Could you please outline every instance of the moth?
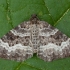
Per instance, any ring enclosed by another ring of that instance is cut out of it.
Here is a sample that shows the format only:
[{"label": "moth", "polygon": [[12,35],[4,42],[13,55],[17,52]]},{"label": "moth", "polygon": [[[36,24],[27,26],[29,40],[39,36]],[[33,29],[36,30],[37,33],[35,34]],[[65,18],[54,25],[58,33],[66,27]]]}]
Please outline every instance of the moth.
[{"label": "moth", "polygon": [[27,59],[32,57],[34,53],[37,53],[37,56],[45,61],[51,61],[56,59],[63,58],[70,56],[70,38],[69,38],[64,34],[56,28],[55,28],[46,22],[44,21],[40,21],[37,16],[38,15],[32,15],[29,21],[26,21],[22,23],[13,29],[11,30],[5,35],[0,39],[0,58],[8,59],[12,60],[23,61]]}]

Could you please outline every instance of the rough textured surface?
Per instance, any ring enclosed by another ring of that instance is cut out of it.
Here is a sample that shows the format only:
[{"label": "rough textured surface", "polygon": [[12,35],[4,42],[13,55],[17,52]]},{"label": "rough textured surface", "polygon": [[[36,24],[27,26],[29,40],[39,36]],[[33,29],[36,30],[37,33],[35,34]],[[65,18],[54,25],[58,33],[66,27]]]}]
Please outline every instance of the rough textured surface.
[{"label": "rough textured surface", "polygon": [[39,20],[36,15],[32,15],[31,19],[29,20],[31,21],[24,22],[19,25],[15,28],[9,31],[10,32],[5,35],[0,40],[0,57],[3,58],[14,60],[23,61],[21,60],[25,61],[24,60],[33,56],[33,53],[37,53],[37,56],[46,61],[52,61],[54,59],[62,58],[70,56],[70,50],[69,52],[70,48],[70,38],[69,38],[64,34],[62,33],[57,29],[53,27],[46,22],[42,21]]}]

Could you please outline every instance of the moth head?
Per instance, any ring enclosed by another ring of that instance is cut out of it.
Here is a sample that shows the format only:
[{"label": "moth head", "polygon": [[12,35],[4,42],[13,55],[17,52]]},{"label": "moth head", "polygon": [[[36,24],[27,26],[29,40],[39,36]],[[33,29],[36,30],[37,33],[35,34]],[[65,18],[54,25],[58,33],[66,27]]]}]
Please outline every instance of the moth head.
[{"label": "moth head", "polygon": [[38,18],[36,14],[32,14],[34,15],[31,15],[30,21],[33,23],[37,23]]}]

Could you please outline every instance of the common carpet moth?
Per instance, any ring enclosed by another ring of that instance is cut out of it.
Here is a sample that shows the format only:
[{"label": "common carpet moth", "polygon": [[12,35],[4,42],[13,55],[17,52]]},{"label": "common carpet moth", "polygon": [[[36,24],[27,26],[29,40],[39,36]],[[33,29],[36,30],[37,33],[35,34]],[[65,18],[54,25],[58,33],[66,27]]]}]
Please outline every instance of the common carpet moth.
[{"label": "common carpet moth", "polygon": [[0,39],[0,58],[8,59],[12,60],[23,61],[33,56],[34,53],[37,53],[37,56],[42,59],[46,61],[51,61],[55,59],[62,58],[64,58],[70,56],[70,38],[69,38],[64,34],[56,28],[55,28],[46,22],[44,21],[40,21],[37,17],[36,15],[32,15],[31,19],[28,21],[26,21],[22,23],[13,29],[11,30],[5,35]]}]

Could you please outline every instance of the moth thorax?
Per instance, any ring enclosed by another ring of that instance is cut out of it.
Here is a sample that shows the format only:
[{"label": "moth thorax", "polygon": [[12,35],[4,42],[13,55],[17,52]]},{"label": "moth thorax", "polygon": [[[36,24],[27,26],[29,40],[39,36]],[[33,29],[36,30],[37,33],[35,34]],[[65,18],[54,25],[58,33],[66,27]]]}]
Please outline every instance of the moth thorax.
[{"label": "moth thorax", "polygon": [[38,52],[37,51],[39,38],[39,32],[38,25],[37,24],[33,24],[31,30],[31,40],[33,45],[34,53]]}]

